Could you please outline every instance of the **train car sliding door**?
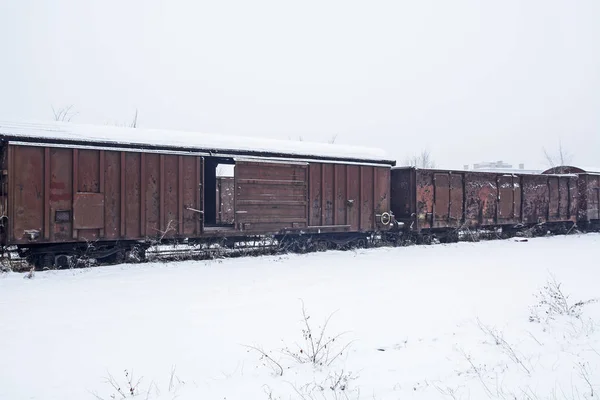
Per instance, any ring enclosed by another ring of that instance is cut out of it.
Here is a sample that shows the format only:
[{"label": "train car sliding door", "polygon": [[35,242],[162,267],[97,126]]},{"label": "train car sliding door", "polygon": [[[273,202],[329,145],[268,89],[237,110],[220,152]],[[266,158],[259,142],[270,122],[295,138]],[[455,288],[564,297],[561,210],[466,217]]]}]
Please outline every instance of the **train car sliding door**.
[{"label": "train car sliding door", "polygon": [[307,194],[308,172],[307,163],[287,163],[246,161],[236,161],[234,177],[235,197],[235,215],[234,219],[236,229],[243,231],[276,232],[284,228],[299,228],[306,227],[308,219]]}]

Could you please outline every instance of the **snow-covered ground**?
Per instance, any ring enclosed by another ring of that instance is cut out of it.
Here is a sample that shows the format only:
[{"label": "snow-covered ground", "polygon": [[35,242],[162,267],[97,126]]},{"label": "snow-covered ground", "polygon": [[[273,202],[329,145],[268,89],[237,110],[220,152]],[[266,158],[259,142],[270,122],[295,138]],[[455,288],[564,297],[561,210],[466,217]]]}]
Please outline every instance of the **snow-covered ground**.
[{"label": "snow-covered ground", "polygon": [[[596,398],[600,393],[600,303],[582,305],[580,318],[560,315],[548,322],[540,308],[541,322],[530,322],[531,308],[540,301],[535,296],[553,274],[571,303],[600,297],[600,234],[532,239],[524,243],[512,240],[325,253],[163,264],[126,265],[78,270],[39,272],[31,279],[24,279],[24,274],[0,274],[0,399],[123,399],[110,380],[129,398],[126,371],[138,385],[135,390],[140,399],[443,399],[573,399]],[[316,341],[326,318],[334,312],[325,333],[325,339],[347,331],[327,347],[330,352],[320,367],[301,363],[285,353],[285,349],[304,358],[310,351],[303,340],[302,299]],[[337,376],[351,378],[346,385],[330,383]],[[336,350],[351,342],[350,347],[335,359]],[[264,350],[268,358],[246,345]]]}]

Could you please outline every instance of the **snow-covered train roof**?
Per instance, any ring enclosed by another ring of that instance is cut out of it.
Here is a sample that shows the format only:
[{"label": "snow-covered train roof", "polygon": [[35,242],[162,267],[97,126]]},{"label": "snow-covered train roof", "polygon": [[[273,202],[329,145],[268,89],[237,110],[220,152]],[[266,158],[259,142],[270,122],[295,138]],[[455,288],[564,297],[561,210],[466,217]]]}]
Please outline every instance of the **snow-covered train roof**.
[{"label": "snow-covered train roof", "polygon": [[0,137],[6,140],[17,142],[47,144],[68,144],[74,146],[85,146],[136,149],[149,149],[194,152],[219,157],[248,156],[329,161],[345,161],[359,163],[369,163],[389,165],[395,165],[395,161],[388,159],[385,151],[381,149],[333,144],[286,140],[278,140],[171,130],[104,126],[58,122],[33,123],[29,122],[8,122],[0,121]]},{"label": "snow-covered train roof", "polygon": [[580,173],[598,175],[596,174],[600,174],[600,167],[579,167],[567,165],[559,166],[551,168],[543,172],[545,174],[565,174],[563,173],[571,174],[575,173],[576,174]]}]

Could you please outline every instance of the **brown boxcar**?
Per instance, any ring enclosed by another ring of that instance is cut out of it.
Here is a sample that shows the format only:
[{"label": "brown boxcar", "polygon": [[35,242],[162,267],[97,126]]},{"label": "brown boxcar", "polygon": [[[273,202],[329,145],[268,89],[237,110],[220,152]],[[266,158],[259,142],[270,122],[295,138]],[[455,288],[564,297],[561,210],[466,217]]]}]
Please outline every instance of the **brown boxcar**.
[{"label": "brown boxcar", "polygon": [[571,166],[558,166],[543,172],[546,174],[576,174],[578,177],[578,225],[582,228],[600,228],[600,168],[583,168]]},{"label": "brown boxcar", "polygon": [[416,232],[467,228],[505,227],[551,222],[562,223],[572,223],[576,221],[577,203],[576,176],[559,175],[538,175],[428,169],[403,167],[391,169],[391,208],[397,220],[404,223],[410,231]]},{"label": "brown boxcar", "polygon": [[[94,127],[72,124],[0,124],[2,175],[0,202],[2,209],[1,239],[3,246],[16,246],[46,257],[44,263],[50,262],[49,258],[92,243],[98,257],[111,255],[134,242],[154,243],[158,240],[199,240],[212,237],[242,238],[248,235],[287,235],[313,233],[367,233],[390,229],[390,221],[383,217],[390,212],[389,173],[394,162],[381,157],[373,150],[322,144],[292,143],[288,141],[252,142],[248,140],[167,132],[148,131],[137,128]],[[217,178],[217,168],[223,164],[234,166],[233,178]]]}]

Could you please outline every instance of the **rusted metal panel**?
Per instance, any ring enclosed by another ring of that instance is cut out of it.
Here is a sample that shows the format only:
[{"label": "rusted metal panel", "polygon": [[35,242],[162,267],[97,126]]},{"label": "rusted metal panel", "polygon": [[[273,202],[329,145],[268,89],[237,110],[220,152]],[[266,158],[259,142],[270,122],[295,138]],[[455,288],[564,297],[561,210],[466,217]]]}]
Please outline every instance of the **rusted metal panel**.
[{"label": "rusted metal panel", "polygon": [[199,235],[198,223],[201,219],[199,213],[192,210],[203,210],[202,206],[199,202],[199,194],[201,191],[200,180],[200,165],[198,157],[188,156],[183,156],[182,165],[183,163],[183,171],[181,177],[183,184],[183,234],[187,236],[192,236]]},{"label": "rusted metal panel", "polygon": [[73,197],[72,166],[72,150],[59,148],[50,148],[50,189],[49,198],[51,213],[51,231],[50,240],[59,242],[72,240],[72,203]]},{"label": "rusted metal panel", "polygon": [[94,235],[96,232],[86,232],[89,230],[98,230],[104,226],[104,195],[100,193],[94,193],[80,192],[75,194],[75,198],[73,206],[73,224],[74,228],[80,231],[86,230],[85,234]]},{"label": "rusted metal panel", "polygon": [[176,237],[179,230],[178,221],[179,221],[178,208],[179,210],[178,201],[178,156],[172,155],[165,155],[163,173],[164,183],[163,187],[164,191],[162,195],[164,206],[164,219],[163,226],[164,238]]},{"label": "rusted metal panel", "polygon": [[183,173],[184,175],[183,166],[183,157],[178,155],[177,160],[177,179],[178,177],[177,190],[178,192],[177,196],[178,202],[177,200],[178,228],[178,233],[180,236],[184,234],[183,213],[183,204],[184,200],[183,187]]},{"label": "rusted metal panel", "polygon": [[121,192],[121,171],[123,170],[121,162],[121,153],[107,150],[104,154],[104,186],[103,191],[105,200],[104,217],[104,237],[108,239],[118,239],[121,235]]},{"label": "rusted metal panel", "polygon": [[[78,186],[79,188],[79,180],[78,176],[79,166],[79,149],[73,149],[72,156],[72,175],[73,173],[72,182],[73,186],[72,191],[72,204],[75,200],[75,194],[79,191]],[[72,234],[72,239],[78,239],[78,234],[77,230],[73,227]]]},{"label": "rusted metal panel", "polygon": [[309,226],[317,226],[322,225],[322,164],[318,163],[311,163],[309,166],[309,191],[310,195],[309,202]]},{"label": "rusted metal panel", "polygon": [[159,206],[159,216],[158,214],[159,222],[159,232],[157,232],[157,235],[163,235],[167,233],[166,229],[165,212],[165,155],[160,153],[159,158],[159,186],[158,190]]},{"label": "rusted metal panel", "polygon": [[513,181],[514,193],[513,191],[514,199],[514,223],[523,223],[522,208],[522,197],[523,199],[522,192],[523,192],[522,177],[518,176],[513,177]]},{"label": "rusted metal panel", "polygon": [[427,229],[432,228],[433,220],[434,189],[433,180],[433,172],[425,170],[416,170],[415,188],[416,194],[416,214],[418,229]]},{"label": "rusted metal panel", "polygon": [[560,213],[559,206],[560,202],[559,179],[557,176],[548,176],[548,194],[549,198],[548,200],[549,204],[548,215],[548,220],[553,221],[560,220]]},{"label": "rusted metal panel", "polygon": [[121,237],[126,237],[126,196],[126,175],[125,177],[126,169],[126,159],[125,152],[120,152],[120,167],[119,165],[120,173],[120,226],[120,231]]},{"label": "rusted metal panel", "polygon": [[561,221],[569,220],[569,206],[570,202],[569,189],[569,177],[559,177],[559,203],[558,216]]},{"label": "rusted metal panel", "polygon": [[502,224],[508,223],[514,219],[514,201],[515,203],[514,192],[513,177],[510,175],[498,175],[498,222]]},{"label": "rusted metal panel", "polygon": [[100,158],[98,150],[78,150],[78,182],[77,192],[100,193]]},{"label": "rusted metal panel", "polygon": [[579,204],[578,199],[579,195],[578,194],[578,177],[571,177],[568,181],[569,203],[569,208],[568,213],[570,221],[577,222]]},{"label": "rusted metal panel", "polygon": [[347,223],[347,198],[348,200],[347,191],[347,165],[335,165],[335,183],[334,206],[334,223],[343,225]]},{"label": "rusted metal panel", "polygon": [[43,239],[44,216],[43,212],[44,202],[44,147],[12,146],[12,162],[11,171],[12,191],[11,196],[13,201],[11,203],[14,208],[12,222],[12,236],[16,243],[27,243],[32,238],[37,241]]},{"label": "rusted metal panel", "polygon": [[464,182],[463,175],[461,174],[452,173],[450,176],[450,210],[449,221],[451,226],[457,226],[461,224],[463,220],[464,200]]},{"label": "rusted metal panel", "polygon": [[434,216],[433,227],[447,227],[449,222],[450,196],[450,179],[448,173],[436,173],[434,176],[434,201],[433,208]]},{"label": "rusted metal panel", "polygon": [[44,206],[43,210],[44,218],[44,239],[49,241],[50,237],[50,148],[45,148],[44,151]]},{"label": "rusted metal panel", "polygon": [[[234,224],[234,181],[233,177],[217,177],[217,222],[220,224]],[[298,194],[296,197],[302,198],[302,188],[295,187],[290,189],[296,189]],[[287,190],[282,192],[282,198],[284,197],[289,198],[288,194],[292,190]],[[273,200],[272,194],[267,194],[267,196],[260,196],[269,200]],[[256,192],[256,188],[249,188],[251,192]]]},{"label": "rusted metal panel", "polygon": [[[269,232],[276,232],[284,228],[293,228],[307,226],[308,222],[306,217],[307,185],[307,166],[303,164],[290,164],[247,162],[237,162],[235,169],[235,226],[242,231],[261,231],[265,229]],[[303,199],[290,199],[282,200],[278,192],[283,189],[284,194],[289,186],[303,188],[304,194]],[[268,194],[272,199],[265,198],[264,194]]]},{"label": "rusted metal panel", "polygon": [[376,214],[390,211],[390,168],[381,167],[311,163],[309,167],[309,226],[328,226],[349,225],[353,231],[372,231],[383,227],[377,224]]},{"label": "rusted metal panel", "polygon": [[141,236],[140,221],[140,213],[142,201],[141,178],[141,164],[142,154],[138,153],[128,153],[125,154],[125,168],[126,172],[125,179],[125,237],[132,238],[138,238]]},{"label": "rusted metal panel", "polygon": [[375,188],[374,192],[375,200],[375,207],[374,211],[376,214],[380,214],[384,212],[388,212],[391,210],[390,205],[390,192],[391,188],[390,181],[390,176],[391,170],[388,168],[374,167],[375,179]]},{"label": "rusted metal panel", "polygon": [[523,222],[529,224],[546,222],[547,220],[549,208],[549,202],[548,183],[547,176],[533,175],[522,175],[522,181],[523,189],[522,193],[523,199],[523,207],[522,212],[523,218]]},{"label": "rusted metal panel", "polygon": [[[99,192],[104,194],[105,190],[105,152],[104,150],[100,150],[99,155],[99,186]],[[99,235],[97,235],[101,238],[105,238],[105,228],[103,225],[99,230]]]},{"label": "rusted metal panel", "polygon": [[333,207],[334,195],[334,183],[335,179],[334,168],[333,164],[322,164],[322,170],[323,202],[323,214],[322,225],[334,225],[333,217],[334,211]]},{"label": "rusted metal panel", "polygon": [[361,207],[360,210],[360,231],[373,231],[375,228],[374,219],[375,221],[374,194],[374,171],[372,166],[360,166],[361,171],[360,178],[361,189],[360,196]]},{"label": "rusted metal panel", "polygon": [[[78,198],[79,193],[100,193],[100,150],[79,150],[77,156],[77,190],[74,194],[73,207],[73,227],[77,232],[78,239],[87,240],[97,240],[100,236],[100,229],[103,229],[104,213],[103,208],[98,217],[85,217],[77,213],[86,212],[89,210],[95,210],[95,202],[90,198],[89,200],[84,197]],[[98,219],[102,221],[102,225],[96,227]],[[86,222],[77,223],[76,218]],[[78,210],[78,202],[80,204]]]},{"label": "rusted metal panel", "polygon": [[360,207],[360,171],[359,166],[353,165],[347,165],[346,168],[347,172],[346,179],[347,194],[346,205],[346,209],[347,217],[346,224],[350,226],[352,231],[359,231]]},{"label": "rusted metal panel", "polygon": [[497,185],[497,178],[496,174],[488,173],[465,173],[465,194],[466,198],[465,215],[465,221],[468,226],[480,226],[494,225],[496,222],[498,190]]},{"label": "rusted metal panel", "polygon": [[596,175],[586,175],[586,185],[587,183],[586,192],[587,203],[586,214],[587,220],[596,220],[600,219],[600,176]]},{"label": "rusted metal panel", "polygon": [[145,209],[145,235],[148,237],[155,237],[160,236],[161,224],[161,190],[162,186],[160,181],[161,179],[161,155],[149,153],[145,155],[145,175],[143,181],[143,185],[145,188],[145,201],[142,205]]}]

